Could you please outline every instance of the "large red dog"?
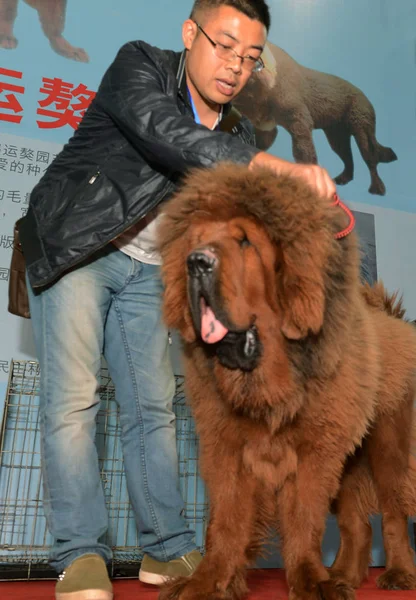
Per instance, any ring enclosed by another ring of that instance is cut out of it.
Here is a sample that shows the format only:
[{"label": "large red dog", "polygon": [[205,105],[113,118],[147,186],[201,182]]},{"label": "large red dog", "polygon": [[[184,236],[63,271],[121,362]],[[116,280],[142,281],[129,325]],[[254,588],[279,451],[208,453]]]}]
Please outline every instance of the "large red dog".
[{"label": "large red dog", "polygon": [[[416,513],[416,466],[411,451],[416,358],[416,333],[413,325],[402,320],[400,304],[386,295],[383,286],[361,287],[356,234],[338,238],[338,233],[347,229],[348,217],[342,208],[318,196],[299,180],[277,177],[267,170],[252,170],[236,165],[224,165],[190,174],[181,192],[166,205],[160,233],[165,288],[164,313],[168,326],[179,330],[183,340],[187,388],[200,439],[202,472],[209,492],[210,514],[205,557],[192,577],[172,582],[161,593],[161,598],[187,600],[241,599],[246,594],[245,573],[273,527],[279,530],[291,600],[350,600],[367,572],[371,546],[370,513],[382,512],[387,569],[378,582],[384,588],[416,588],[416,573],[407,533],[407,515]],[[338,513],[342,542],[333,569],[327,570],[321,562],[321,546],[326,517],[331,507]]]}]

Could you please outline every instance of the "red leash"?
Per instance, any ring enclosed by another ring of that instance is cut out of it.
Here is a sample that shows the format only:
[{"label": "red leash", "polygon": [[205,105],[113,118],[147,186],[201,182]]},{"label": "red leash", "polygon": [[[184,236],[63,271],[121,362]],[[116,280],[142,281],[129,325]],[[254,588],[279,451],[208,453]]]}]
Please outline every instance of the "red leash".
[{"label": "red leash", "polygon": [[355,224],[355,217],[351,210],[341,201],[337,193],[334,193],[334,202],[331,204],[334,206],[340,206],[349,217],[349,224],[345,229],[340,232],[335,234],[335,239],[341,239],[345,237],[351,233],[354,228]]}]

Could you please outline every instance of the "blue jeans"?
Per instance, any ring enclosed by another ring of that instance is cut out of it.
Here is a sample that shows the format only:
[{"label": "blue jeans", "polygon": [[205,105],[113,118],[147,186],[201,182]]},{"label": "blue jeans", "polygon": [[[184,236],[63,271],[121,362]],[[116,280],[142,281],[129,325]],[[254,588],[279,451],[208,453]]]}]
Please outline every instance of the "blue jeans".
[{"label": "blue jeans", "polygon": [[194,532],[187,528],[183,515],[183,501],[180,494],[176,442],[175,421],[172,406],[175,384],[169,354],[167,331],[161,320],[161,301],[162,285],[158,267],[141,263],[111,246],[86,264],[67,273],[50,287],[36,293],[28,284],[32,326],[41,370],[40,414],[42,446],[42,469],[44,488],[44,506],[48,527],[55,540],[50,559],[51,564],[59,573],[77,557],[86,553],[99,553],[106,561],[111,558],[110,548],[98,541],[107,530],[107,515],[95,443],[96,417],[99,406],[98,383],[102,353],[105,357],[116,391],[116,397],[120,410],[121,439],[129,498],[136,518],[140,544],[145,553],[160,561],[176,558],[194,549]]}]

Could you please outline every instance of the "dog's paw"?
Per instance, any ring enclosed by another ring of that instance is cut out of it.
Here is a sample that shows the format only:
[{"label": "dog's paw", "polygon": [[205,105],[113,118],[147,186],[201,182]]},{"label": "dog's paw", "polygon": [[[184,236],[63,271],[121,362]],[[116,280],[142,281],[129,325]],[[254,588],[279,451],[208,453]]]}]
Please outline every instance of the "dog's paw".
[{"label": "dog's paw", "polygon": [[174,580],[167,583],[160,588],[160,592],[157,600],[177,600],[181,599],[184,600],[189,597],[185,592],[187,582],[187,578],[179,578]]},{"label": "dog's paw", "polygon": [[219,591],[215,591],[215,582],[210,581],[208,582],[195,577],[181,577],[165,584],[160,590],[159,600],[225,600],[235,597]]},{"label": "dog's paw", "polygon": [[377,580],[377,586],[382,589],[387,590],[411,590],[416,589],[416,569],[410,572],[405,570],[397,569],[389,569],[382,574]]},{"label": "dog's paw", "polygon": [[368,190],[371,194],[384,196],[386,193],[386,188],[384,184],[381,180],[382,179],[379,179],[372,182]]},{"label": "dog's paw", "polygon": [[60,55],[72,60],[85,63],[89,62],[89,57],[84,49],[75,47],[70,44],[63,36],[58,36],[50,39],[50,43],[53,49]]},{"label": "dog's paw", "polygon": [[355,592],[352,586],[345,582],[341,580],[333,579],[329,579],[318,584],[320,595],[321,600],[355,600]]},{"label": "dog's paw", "polygon": [[345,185],[352,181],[353,177],[352,175],[349,175],[344,172],[334,178],[335,183],[338,185]]},{"label": "dog's paw", "polygon": [[351,569],[345,572],[341,569],[335,569],[329,568],[328,571],[332,580],[337,581],[341,581],[356,589],[360,587],[361,584],[367,575],[367,568],[363,573],[357,572],[352,572]]},{"label": "dog's paw", "polygon": [[2,34],[0,34],[0,48],[7,49],[14,49],[17,47],[18,43],[17,39],[12,35]]},{"label": "dog's paw", "polygon": [[160,588],[160,592],[158,598],[160,600],[177,600],[180,598],[185,598],[181,594],[184,590],[189,579],[190,578],[185,577],[181,577],[170,581],[165,584]]}]

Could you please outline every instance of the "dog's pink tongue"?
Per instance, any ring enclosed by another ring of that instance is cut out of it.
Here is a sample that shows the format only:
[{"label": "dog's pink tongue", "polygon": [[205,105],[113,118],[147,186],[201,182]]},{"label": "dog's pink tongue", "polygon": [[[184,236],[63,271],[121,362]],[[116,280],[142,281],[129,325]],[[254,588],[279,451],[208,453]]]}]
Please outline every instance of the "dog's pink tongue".
[{"label": "dog's pink tongue", "polygon": [[206,303],[202,297],[201,299],[201,335],[203,340],[207,343],[213,344],[223,339],[229,330],[216,318],[212,310]]}]

